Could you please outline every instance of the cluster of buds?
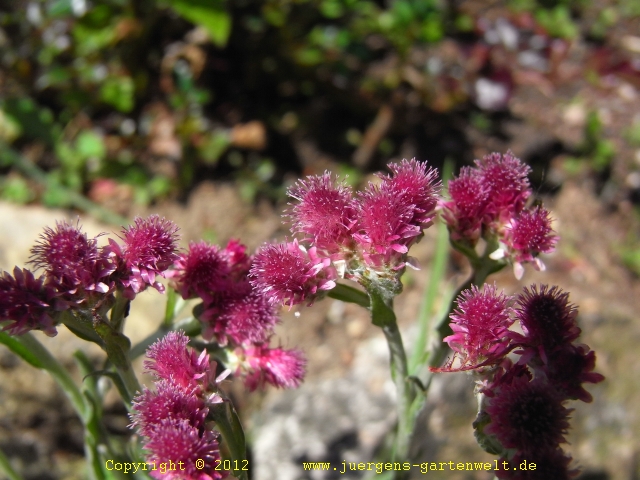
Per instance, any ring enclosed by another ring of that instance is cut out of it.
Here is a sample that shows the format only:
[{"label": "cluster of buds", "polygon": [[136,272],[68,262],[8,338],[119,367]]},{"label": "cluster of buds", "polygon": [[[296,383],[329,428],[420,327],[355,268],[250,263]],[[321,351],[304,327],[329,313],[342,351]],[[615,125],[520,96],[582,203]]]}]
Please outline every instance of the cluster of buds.
[{"label": "cluster of buds", "polygon": [[336,285],[336,278],[352,279],[367,287],[373,282],[384,284],[384,288],[398,294],[401,288],[399,278],[405,266],[414,264],[407,254],[409,247],[421,237],[424,229],[431,225],[439,197],[440,184],[437,180],[437,171],[414,159],[389,164],[392,175],[378,174],[378,183],[370,182],[364,190],[354,193],[348,185],[340,182],[329,173],[300,180],[288,190],[288,195],[294,199],[286,215],[290,219],[292,233],[301,237],[290,242],[264,245],[257,253],[251,269],[252,284],[274,303],[294,304],[311,303]]},{"label": "cluster of buds", "polygon": [[527,176],[531,169],[508,151],[506,154],[493,153],[475,161],[476,167],[463,167],[458,177],[450,181],[448,187],[450,200],[442,202],[443,217],[449,227],[452,243],[464,252],[468,252],[474,249],[481,237],[491,245],[496,243],[500,246],[490,255],[493,260],[505,258],[512,262],[516,278],[520,279],[524,272],[523,263],[531,263],[537,270],[544,270],[544,265],[538,257],[539,253],[551,253],[554,249],[557,239],[551,227],[551,219],[548,211],[540,206],[527,207],[527,202],[532,192]]},{"label": "cluster of buds", "polygon": [[[571,478],[575,472],[569,469],[570,459],[559,446],[565,441],[571,411],[564,406],[568,400],[593,401],[583,384],[600,382],[605,378],[595,371],[595,354],[588,346],[575,343],[581,332],[576,322],[577,308],[568,301],[568,295],[557,287],[531,286],[514,298],[498,292],[494,286],[485,285],[482,291],[474,287],[461,293],[457,301],[458,306],[451,316],[453,335],[444,338],[455,354],[444,367],[431,370],[444,372],[473,370],[478,378],[479,414],[474,424],[479,444],[489,452],[501,456],[506,467],[497,476],[506,479]],[[536,463],[539,467],[536,471],[518,470],[518,466],[524,461]],[[522,334],[509,329],[516,320],[520,325]],[[510,352],[518,357],[513,360],[507,357]]]},{"label": "cluster of buds", "polygon": [[224,401],[218,393],[218,384],[224,376],[215,378],[216,365],[204,351],[199,355],[187,347],[189,338],[181,332],[171,332],[148,349],[145,370],[155,377],[155,391],[146,388],[134,398],[131,428],[136,427],[143,440],[143,447],[147,454],[147,464],[170,466],[162,469],[154,468],[149,473],[155,478],[165,480],[213,480],[227,477],[228,473],[220,468],[219,436],[209,415],[210,409]]},{"label": "cluster of buds", "polygon": [[191,243],[187,252],[180,254],[170,274],[175,288],[184,299],[200,298],[203,303],[194,310],[203,327],[202,334],[205,339],[215,341],[224,351],[226,364],[244,377],[247,386],[252,390],[267,383],[279,387],[293,388],[299,385],[305,374],[305,360],[301,352],[295,349],[273,348],[269,346],[278,318],[276,307],[265,294],[252,287],[248,279],[252,258],[245,252],[247,247],[232,239],[224,248],[203,242]]},{"label": "cluster of buds", "polygon": [[15,267],[13,275],[4,271],[0,277],[0,322],[7,322],[3,329],[17,336],[32,330],[41,330],[52,337],[57,333],[56,326],[60,321],[60,313],[66,310],[89,310],[119,290],[127,299],[132,299],[149,285],[162,292],[163,286],[155,280],[177,259],[177,227],[171,222],[154,215],[146,219],[137,218],[132,226],[122,229],[121,245],[113,239],[109,239],[109,245],[98,247],[98,237],[90,238],[76,225],[58,221],[55,228],[46,228],[39,241],[31,250],[31,263],[44,271],[37,279],[31,271]]}]

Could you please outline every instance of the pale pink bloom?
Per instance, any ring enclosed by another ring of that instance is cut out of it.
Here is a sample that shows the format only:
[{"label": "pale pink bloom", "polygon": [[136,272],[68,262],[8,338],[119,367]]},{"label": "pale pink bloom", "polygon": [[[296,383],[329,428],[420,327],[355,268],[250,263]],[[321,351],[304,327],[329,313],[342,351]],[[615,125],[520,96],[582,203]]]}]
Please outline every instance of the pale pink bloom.
[{"label": "pale pink bloom", "polygon": [[302,352],[296,349],[270,348],[265,344],[243,349],[241,354],[245,360],[240,372],[245,374],[245,383],[250,390],[262,387],[267,383],[279,388],[296,388],[303,380],[305,373],[306,360]]}]

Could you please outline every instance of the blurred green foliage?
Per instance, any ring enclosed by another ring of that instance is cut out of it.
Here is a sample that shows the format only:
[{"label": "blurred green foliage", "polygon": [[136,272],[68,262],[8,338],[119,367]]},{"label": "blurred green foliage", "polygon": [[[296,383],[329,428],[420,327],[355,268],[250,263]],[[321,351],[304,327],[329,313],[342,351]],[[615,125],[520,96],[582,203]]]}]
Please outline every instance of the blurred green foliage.
[{"label": "blurred green foliage", "polygon": [[[375,141],[359,168],[373,159],[398,155],[409,132],[420,143],[418,128],[426,119],[464,110],[464,117],[483,132],[489,128],[492,109],[505,109],[509,93],[495,106],[485,106],[476,89],[479,78],[512,82],[519,47],[545,61],[551,38],[571,40],[582,33],[601,37],[621,16],[635,14],[631,0],[611,0],[613,6],[601,10],[589,32],[580,32],[576,20],[589,2],[565,0],[514,0],[506,2],[505,15],[530,12],[533,23],[514,46],[494,41],[505,32],[481,17],[482,8],[468,10],[445,0],[144,0],[18,0],[0,9],[0,140],[11,152],[0,152],[0,173],[4,178],[0,196],[22,202],[37,200],[53,205],[69,205],[69,193],[87,195],[99,203],[125,192],[134,202],[149,203],[166,196],[184,197],[199,179],[223,176],[237,180],[244,198],[283,196],[282,184],[289,170],[314,168],[300,157],[307,141],[342,164],[374,137]],[[389,105],[397,112],[413,111],[409,124],[397,117],[373,137],[368,132],[379,109]],[[597,168],[602,168],[611,159],[605,141],[584,145]],[[42,185],[24,173],[42,171],[50,181]],[[534,33],[542,43],[535,52],[526,43]],[[34,168],[14,168],[21,157],[34,164]],[[442,158],[459,153],[440,146]],[[436,133],[444,145],[452,140]]]}]

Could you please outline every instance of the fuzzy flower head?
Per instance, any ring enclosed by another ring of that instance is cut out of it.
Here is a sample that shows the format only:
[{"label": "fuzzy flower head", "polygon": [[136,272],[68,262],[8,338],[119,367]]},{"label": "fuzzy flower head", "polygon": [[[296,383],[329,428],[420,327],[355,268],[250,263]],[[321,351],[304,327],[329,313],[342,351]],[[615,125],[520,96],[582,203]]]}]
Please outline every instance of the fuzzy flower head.
[{"label": "fuzzy flower head", "polygon": [[304,180],[300,180],[289,189],[287,194],[297,202],[291,204],[287,216],[291,219],[293,232],[302,234],[321,251],[333,255],[350,248],[352,242],[350,230],[354,222],[355,214],[352,192],[349,186],[337,183],[329,172],[325,172],[322,176],[310,176]]},{"label": "fuzzy flower head", "polygon": [[105,293],[110,289],[103,281],[115,268],[98,248],[96,238],[90,239],[77,227],[64,222],[56,222],[56,229],[46,227],[38,243],[31,250],[32,255],[30,262],[38,268],[44,269],[48,284],[58,292],[64,301],[77,302],[82,302],[84,298],[83,291],[94,291]]},{"label": "fuzzy flower head", "polygon": [[276,244],[266,244],[261,247],[256,254],[250,271],[251,283],[258,292],[266,297],[273,303],[283,303],[291,306],[305,302],[312,303],[315,298],[324,291],[334,288],[337,274],[329,258],[322,258],[317,255],[315,247],[307,250],[295,240],[291,242]]},{"label": "fuzzy flower head", "polygon": [[484,432],[495,436],[503,447],[526,453],[540,451],[544,449],[554,449],[565,441],[565,436],[569,427],[569,415],[571,411],[563,406],[563,397],[549,384],[539,379],[530,380],[526,374],[510,378],[510,383],[502,382],[493,385],[494,395],[489,398],[486,410],[491,419],[489,425],[485,427]]},{"label": "fuzzy flower head", "polygon": [[439,196],[440,184],[436,179],[437,171],[426,166],[426,162],[418,162],[414,159],[410,161],[404,160],[399,164],[389,164],[392,175],[379,175],[381,182],[377,185],[369,183],[366,189],[357,196],[357,221],[353,237],[359,245],[364,263],[375,270],[399,270],[407,265],[407,253],[409,248],[421,235],[424,229],[431,224]]},{"label": "fuzzy flower head", "polygon": [[495,153],[487,155],[481,160],[475,160],[483,181],[488,189],[488,203],[485,212],[492,221],[497,220],[503,224],[510,218],[520,213],[524,207],[527,200],[531,194],[531,188],[527,177],[531,169],[509,151],[505,154]]},{"label": "fuzzy flower head", "polygon": [[165,419],[180,420],[187,420],[189,424],[203,429],[208,411],[203,400],[198,395],[198,389],[186,389],[170,380],[161,380],[156,383],[157,392],[146,388],[133,399],[134,412],[131,416],[132,422],[130,427],[136,427],[141,435],[149,437],[153,435],[153,431],[157,424]]},{"label": "fuzzy flower head", "polygon": [[180,254],[175,264],[175,269],[172,273],[176,283],[176,289],[185,299],[198,297],[212,301],[215,292],[226,289],[231,269],[227,255],[219,247],[203,242],[190,242],[188,252]]},{"label": "fuzzy flower head", "polygon": [[190,389],[202,385],[206,387],[214,381],[215,370],[211,367],[208,354],[204,350],[200,355],[195,351],[186,347],[190,339],[183,332],[177,331],[169,333],[149,347],[146,355],[149,360],[144,363],[145,369],[154,374],[157,379],[170,380],[183,388]]},{"label": "fuzzy flower head", "polygon": [[381,180],[380,188],[400,197],[405,205],[412,205],[413,214],[410,223],[423,229],[430,225],[435,215],[435,208],[438,202],[441,184],[437,178],[438,174],[437,170],[427,166],[427,162],[419,162],[415,158],[410,160],[403,159],[400,163],[388,163],[388,168],[392,171],[392,175],[379,175]]},{"label": "fuzzy flower head", "polygon": [[164,276],[164,271],[168,269],[178,257],[177,252],[177,233],[178,227],[172,222],[156,215],[152,215],[146,219],[136,218],[133,225],[123,229],[123,246],[118,245],[114,240],[110,239],[110,245],[107,250],[121,262],[120,269],[125,269],[122,274],[121,282],[126,288],[125,293],[132,298],[149,285],[161,292],[165,291],[163,285],[156,281],[156,276]]},{"label": "fuzzy flower head", "polygon": [[240,372],[245,374],[245,383],[251,391],[262,387],[267,383],[279,388],[296,388],[303,380],[305,373],[306,360],[302,352],[296,349],[270,348],[264,344],[244,349],[239,356],[245,359],[239,366]]},{"label": "fuzzy flower head", "polygon": [[506,228],[504,241],[506,245],[506,254],[513,262],[516,279],[521,279],[524,272],[522,264],[529,261],[537,270],[544,271],[545,267],[541,260],[536,256],[541,253],[551,253],[555,248],[558,238],[551,226],[550,212],[541,207],[537,207],[531,210],[523,210],[518,217],[512,219]]},{"label": "fuzzy flower head", "polygon": [[276,310],[276,306],[263,295],[254,290],[250,290],[246,295],[232,296],[205,310],[200,319],[205,321],[205,329],[202,336],[206,339],[215,337],[220,345],[227,345],[230,341],[237,345],[265,342],[271,336],[273,329],[279,320]]},{"label": "fuzzy flower head", "polygon": [[6,272],[0,273],[0,322],[10,322],[1,329],[13,335],[20,335],[32,330],[41,330],[49,336],[55,336],[57,332],[54,319],[52,317],[53,313],[54,291],[44,283],[45,277],[35,278],[32,272],[26,269],[20,269],[16,265],[13,276]]},{"label": "fuzzy flower head", "polygon": [[518,344],[537,350],[543,356],[552,353],[557,347],[569,344],[578,338],[581,332],[576,320],[577,314],[577,308],[569,302],[569,294],[554,286],[550,288],[546,285],[533,285],[528,288],[524,288],[523,293],[519,295],[517,301],[516,314],[525,336],[517,340]]},{"label": "fuzzy flower head", "polygon": [[187,420],[168,418],[159,422],[150,434],[148,439],[144,444],[144,449],[148,452],[147,463],[152,462],[159,466],[163,464],[167,466],[172,464],[176,467],[172,470],[168,468],[164,469],[159,468],[150,472],[152,477],[161,480],[214,480],[228,477],[228,472],[215,470],[220,464],[219,445],[216,432],[209,430],[202,431]]},{"label": "fuzzy flower head", "polygon": [[461,364],[460,368],[445,367],[444,371],[468,370],[500,363],[506,354],[510,350],[509,329],[513,322],[511,316],[512,310],[509,304],[511,298],[496,291],[495,285],[485,285],[481,292],[476,285],[462,292],[458,298],[456,310],[451,314],[451,327],[453,334],[443,339],[460,358]]},{"label": "fuzzy flower head", "polygon": [[489,196],[489,188],[477,169],[463,166],[458,177],[451,180],[448,186],[448,190],[451,200],[443,202],[443,217],[451,233],[451,238],[456,241],[465,240],[474,247],[481,234],[482,223]]}]

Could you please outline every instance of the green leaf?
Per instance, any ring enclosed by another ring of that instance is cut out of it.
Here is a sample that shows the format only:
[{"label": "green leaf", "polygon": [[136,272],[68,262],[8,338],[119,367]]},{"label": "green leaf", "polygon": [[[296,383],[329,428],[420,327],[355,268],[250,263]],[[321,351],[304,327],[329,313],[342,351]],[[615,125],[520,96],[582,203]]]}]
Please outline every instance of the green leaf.
[{"label": "green leaf", "polygon": [[224,7],[224,1],[220,0],[170,0],[170,6],[175,12],[187,20],[206,29],[210,36],[213,43],[219,47],[224,47],[228,40],[231,30],[231,17]]},{"label": "green leaf", "polygon": [[119,76],[121,77],[110,78],[105,81],[100,90],[100,99],[106,103],[111,105],[120,111],[125,113],[129,112],[133,109],[135,88],[132,78],[127,76]]},{"label": "green leaf", "polygon": [[22,342],[17,339],[20,338],[11,336],[4,331],[0,331],[0,343],[5,345],[10,350],[32,366],[39,369],[44,369],[45,365],[42,358],[37,355]]},{"label": "green leaf", "polygon": [[106,149],[102,137],[89,130],[85,130],[80,133],[76,141],[76,147],[77,153],[85,159],[93,158],[104,159],[106,155]]}]

